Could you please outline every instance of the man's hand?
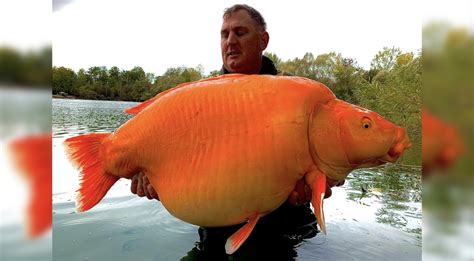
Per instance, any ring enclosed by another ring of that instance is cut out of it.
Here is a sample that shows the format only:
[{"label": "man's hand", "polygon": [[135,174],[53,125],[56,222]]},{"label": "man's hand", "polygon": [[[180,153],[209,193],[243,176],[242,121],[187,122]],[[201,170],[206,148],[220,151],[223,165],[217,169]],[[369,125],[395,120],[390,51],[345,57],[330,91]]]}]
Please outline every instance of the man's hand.
[{"label": "man's hand", "polygon": [[149,182],[148,178],[141,172],[132,177],[131,188],[131,193],[136,194],[140,197],[144,197],[145,196],[149,199],[155,199],[159,200],[158,194]]},{"label": "man's hand", "polygon": [[[308,184],[307,185],[305,181],[306,180],[302,179],[297,182],[293,192],[289,195],[288,202],[291,204],[296,206],[306,204],[307,202],[311,202],[312,195],[312,191]],[[328,181],[326,184],[325,198],[329,198],[332,194],[332,192],[331,187],[336,186],[341,186],[344,184],[344,180],[340,182],[336,182],[329,179],[327,179]]]}]

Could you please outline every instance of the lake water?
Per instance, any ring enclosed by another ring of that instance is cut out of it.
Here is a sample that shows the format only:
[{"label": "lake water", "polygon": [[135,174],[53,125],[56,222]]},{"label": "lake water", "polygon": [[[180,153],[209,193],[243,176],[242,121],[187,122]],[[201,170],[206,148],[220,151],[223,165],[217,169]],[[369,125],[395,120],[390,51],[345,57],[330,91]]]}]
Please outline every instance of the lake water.
[{"label": "lake water", "polygon": [[[63,142],[68,137],[91,132],[111,132],[130,118],[123,110],[136,104],[131,102],[99,101],[53,99],[52,108],[53,152],[53,260],[204,260],[195,246],[199,239],[197,227],[179,220],[170,215],[158,201],[138,197],[130,193],[130,180],[121,180],[115,184],[99,205],[84,213],[77,213],[75,209],[75,191],[78,185],[78,172],[71,166],[64,153]],[[325,212],[328,235],[320,233],[311,238],[285,244],[279,244],[271,249],[261,249],[259,256],[269,257],[281,252],[281,260],[421,260],[422,245],[421,234],[422,225],[420,168],[389,164],[381,167],[355,171],[350,175],[343,186],[333,189],[333,195],[325,201]],[[245,260],[235,258],[231,260]]]}]

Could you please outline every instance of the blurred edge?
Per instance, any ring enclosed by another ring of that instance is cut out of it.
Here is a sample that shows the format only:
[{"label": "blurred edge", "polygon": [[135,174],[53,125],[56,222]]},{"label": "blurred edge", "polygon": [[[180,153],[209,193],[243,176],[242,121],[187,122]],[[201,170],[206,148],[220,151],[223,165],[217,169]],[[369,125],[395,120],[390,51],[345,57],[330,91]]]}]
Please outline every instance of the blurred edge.
[{"label": "blurred edge", "polygon": [[[51,196],[48,181],[52,174],[49,168],[36,167],[32,168],[31,176],[25,176],[23,166],[15,166],[15,156],[11,149],[11,143],[41,133],[50,133],[51,127],[52,46],[49,33],[50,29],[49,23],[51,15],[51,2],[46,0],[5,0],[0,2],[0,121],[0,197],[0,260],[52,260],[52,231],[48,227],[51,216],[45,205],[32,203],[39,198],[49,206]],[[50,164],[51,153],[46,149],[38,147],[34,143],[26,142],[33,148],[32,155],[42,163]],[[34,230],[36,237],[31,234],[32,230],[36,228],[38,224],[42,224],[42,230]],[[41,212],[40,216],[31,214]],[[46,175],[47,179],[39,178]]]},{"label": "blurred edge", "polygon": [[[434,144],[440,148],[444,146],[444,151],[438,166],[430,165],[430,169],[425,168],[424,172],[429,172],[429,176],[424,175],[423,186],[423,260],[474,260],[474,169],[473,165],[474,131],[474,108],[473,104],[474,90],[474,50],[473,5],[472,1],[435,1],[426,6],[422,35],[423,39],[423,103],[426,110],[436,118],[437,124],[431,126],[428,122],[427,116],[423,115],[423,165],[428,164],[426,159],[431,154],[435,154]],[[428,133],[436,133],[431,138]]]}]

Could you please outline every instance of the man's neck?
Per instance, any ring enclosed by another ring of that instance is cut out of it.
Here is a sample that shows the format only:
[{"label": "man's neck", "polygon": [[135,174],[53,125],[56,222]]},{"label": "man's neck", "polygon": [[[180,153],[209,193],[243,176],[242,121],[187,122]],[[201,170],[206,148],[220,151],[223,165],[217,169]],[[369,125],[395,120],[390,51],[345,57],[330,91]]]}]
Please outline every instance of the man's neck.
[{"label": "man's neck", "polygon": [[[258,73],[258,74],[263,75],[277,75],[278,72],[273,63],[268,57],[264,56],[262,56],[262,60],[259,72]],[[228,74],[230,73],[223,65],[221,69],[221,74]]]}]

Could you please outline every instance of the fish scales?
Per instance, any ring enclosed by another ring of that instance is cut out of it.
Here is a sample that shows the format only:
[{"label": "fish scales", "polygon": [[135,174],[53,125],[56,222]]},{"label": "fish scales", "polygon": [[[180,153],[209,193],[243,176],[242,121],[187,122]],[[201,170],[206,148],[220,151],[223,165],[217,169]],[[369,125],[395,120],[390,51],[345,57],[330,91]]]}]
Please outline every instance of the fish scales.
[{"label": "fish scales", "polygon": [[[299,171],[291,178],[296,180],[296,175],[303,175],[303,169],[298,166],[288,167],[285,159],[289,152],[284,140],[301,139],[307,130],[307,122],[301,124],[297,133],[290,133],[296,130],[283,127],[290,123],[286,119],[294,120],[294,107],[286,116],[281,112],[289,109],[289,87],[272,90],[273,86],[262,87],[258,90],[242,81],[233,88],[222,88],[218,85],[211,85],[210,90],[206,88],[197,88],[181,95],[165,96],[150,106],[151,108],[136,116],[137,121],[146,122],[139,117],[151,117],[162,123],[158,126],[164,130],[157,129],[153,131],[159,144],[153,145],[161,148],[160,159],[153,158],[141,164],[150,168],[146,170],[157,174],[149,176],[150,181],[159,192],[161,201],[175,215],[185,220],[196,219],[195,223],[211,225],[215,225],[215,220],[204,220],[209,218],[208,211],[222,218],[223,224],[245,220],[245,216],[259,207],[268,212],[284,201],[293,185],[285,185],[284,189],[277,187],[288,179],[286,171],[291,172]],[[270,204],[258,202],[257,206],[248,206],[242,202],[255,201],[255,198],[269,198],[281,192],[282,196]],[[180,198],[189,203],[182,204],[173,212],[175,202],[167,197],[175,198],[174,194],[181,194]],[[270,180],[275,180],[274,184],[270,184],[271,192],[258,192],[259,188]],[[235,194],[236,200],[219,200],[223,194]],[[232,182],[234,186],[223,186],[220,190],[216,185]],[[167,175],[178,171],[182,177],[178,182],[175,175]],[[280,105],[281,109],[271,115],[261,112],[271,112]],[[153,105],[168,108],[164,110],[152,110]],[[182,159],[187,162],[196,162],[196,164],[184,164],[176,159]],[[183,185],[187,181],[199,188]],[[303,148],[308,146],[306,140],[302,140]],[[298,98],[294,94],[292,99],[305,97],[302,93]],[[273,177],[275,172],[281,174],[277,178]],[[221,209],[216,208],[214,204],[221,205]],[[203,144],[204,148],[192,144]],[[195,206],[194,202],[199,202],[200,206]],[[201,202],[214,202],[207,205]],[[247,186],[250,182],[255,186]],[[235,107],[227,106],[234,103]],[[217,133],[222,136],[213,136]],[[252,148],[247,145],[254,144]],[[197,212],[203,212],[199,216]]]},{"label": "fish scales", "polygon": [[189,223],[210,227],[247,223],[229,238],[225,244],[226,254],[235,252],[252,231],[259,218],[274,210],[286,201],[300,179],[304,179],[313,191],[311,200],[321,231],[326,232],[323,208],[323,199],[327,188],[341,183],[353,169],[377,166],[387,162],[395,162],[411,144],[405,130],[386,120],[376,113],[337,99],[327,87],[320,83],[305,78],[250,75],[228,75],[184,84],[163,92],[126,112],[137,114],[114,133],[89,134],[70,138],[65,141],[71,160],[80,167],[82,178],[77,200],[79,211],[86,211],[99,202],[111,186],[121,177],[130,178],[140,171],[144,172],[157,192],[164,207],[174,216]]}]

